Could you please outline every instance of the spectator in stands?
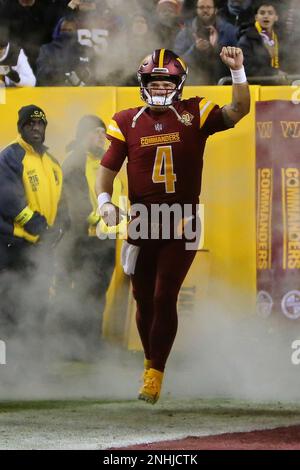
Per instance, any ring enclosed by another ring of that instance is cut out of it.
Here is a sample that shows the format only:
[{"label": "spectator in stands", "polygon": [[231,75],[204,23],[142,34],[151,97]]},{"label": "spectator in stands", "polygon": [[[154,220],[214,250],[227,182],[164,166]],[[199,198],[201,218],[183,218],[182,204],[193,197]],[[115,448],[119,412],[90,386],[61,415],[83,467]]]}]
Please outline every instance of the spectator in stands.
[{"label": "spectator in stands", "polygon": [[[197,0],[182,0],[182,17],[184,21],[185,24],[189,24],[191,20],[195,17],[197,6]],[[227,0],[215,0],[215,5],[217,9],[218,9],[224,6],[227,2]]]},{"label": "spectator in stands", "polygon": [[157,4],[155,17],[154,18],[154,22],[151,27],[158,42],[161,47],[168,49],[172,49],[176,36],[182,27],[181,15],[181,2],[178,0],[159,0]]},{"label": "spectator in stands", "polygon": [[76,231],[76,236],[88,235],[95,236],[95,228],[101,217],[96,213],[97,207],[96,193],[94,187],[95,173],[99,166],[101,158],[104,153],[106,126],[102,119],[95,115],[85,115],[80,120],[77,126],[75,139],[67,146],[68,156],[63,165],[63,170],[65,178],[65,183],[70,202],[69,206],[71,216],[74,222],[74,228]]},{"label": "spectator in stands", "polygon": [[285,5],[285,9],[282,16],[281,28],[283,33],[283,47],[280,48],[284,50],[282,54],[283,68],[290,74],[300,74],[300,50],[299,46],[300,42],[300,30],[299,26],[300,22],[300,17],[299,0],[289,0],[288,5]]},{"label": "spectator in stands", "polygon": [[[16,325],[22,327],[29,319],[33,330],[40,329],[45,318],[49,287],[53,272],[51,266],[53,259],[53,249],[69,225],[69,219],[62,193],[62,171],[60,165],[49,153],[44,143],[47,124],[47,119],[43,110],[35,105],[23,106],[19,111],[18,127],[19,135],[17,140],[2,150],[0,154],[0,295],[1,299],[0,310],[1,336],[4,328],[14,334]],[[27,301],[32,303],[26,311],[25,299],[20,297],[25,282],[27,282],[25,292]],[[36,274],[44,256],[47,257],[37,279]]]},{"label": "spectator in stands", "polygon": [[185,25],[188,25],[193,19],[195,17],[196,11],[197,0],[183,0],[182,4],[181,15]]},{"label": "spectator in stands", "polygon": [[58,23],[54,31],[52,42],[41,47],[36,66],[37,70],[37,80],[39,86],[71,86],[96,85],[97,83],[93,71],[95,60],[95,55],[92,48],[85,46],[79,44],[77,40],[76,25],[75,21],[71,19],[62,18]]},{"label": "spectator in stands", "polygon": [[217,10],[215,6],[214,0],[197,0],[197,15],[192,21],[189,27],[186,25],[178,34],[175,41],[174,51],[179,55],[183,57],[190,67],[190,83],[197,84],[215,84],[220,77],[224,76],[227,72],[220,59],[219,54],[223,46],[235,46],[237,42],[236,39],[234,26],[217,17]]},{"label": "spectator in stands", "polygon": [[150,20],[155,14],[156,9],[158,1],[159,0],[148,0],[144,1],[136,0],[135,10],[137,8],[141,9],[141,12],[147,16]]},{"label": "spectator in stands", "polygon": [[9,40],[9,31],[8,26],[0,25],[0,83],[3,83],[7,87],[17,86],[18,87],[34,87],[36,83],[36,79],[30,66],[27,58],[23,50],[18,46]]},{"label": "spectator in stands", "polygon": [[124,51],[123,57],[122,70],[120,70],[120,76],[121,84],[127,86],[138,86],[138,82],[136,74],[132,74],[132,70],[135,69],[140,62],[142,57],[146,56],[149,43],[153,49],[159,47],[158,40],[150,29],[148,17],[138,10],[129,15],[126,30],[126,52]]},{"label": "spectator in stands", "polygon": [[[19,45],[24,51],[34,72],[35,72],[35,64],[39,51],[41,45],[51,40],[52,33],[56,20],[55,16],[49,14],[50,0],[40,1],[42,0],[8,0],[0,9],[0,18],[6,21],[10,28],[11,40]],[[52,4],[52,12],[55,5],[56,4]]]},{"label": "spectator in stands", "polygon": [[274,76],[278,75],[284,78],[285,74],[280,70],[281,62],[279,43],[278,36],[275,31],[275,25],[278,20],[277,12],[274,5],[271,1],[266,0],[261,2],[256,9],[255,22],[255,26],[250,26],[244,30],[241,30],[238,46],[243,50],[245,67],[248,77],[255,76]]},{"label": "spectator in stands", "polygon": [[252,23],[254,19],[254,9],[252,0],[227,0],[226,4],[218,10],[218,16],[228,23],[234,25],[236,29],[236,35],[238,36],[239,27],[243,26],[248,25]]},{"label": "spectator in stands", "polygon": [[98,84],[114,84],[115,76],[119,74],[120,54],[120,34],[123,33],[124,25],[124,21],[119,12],[114,10],[108,6],[107,0],[73,0],[74,4],[73,17],[76,23],[77,38],[80,45],[90,48],[91,55],[95,54],[97,65],[95,69],[94,81]]}]

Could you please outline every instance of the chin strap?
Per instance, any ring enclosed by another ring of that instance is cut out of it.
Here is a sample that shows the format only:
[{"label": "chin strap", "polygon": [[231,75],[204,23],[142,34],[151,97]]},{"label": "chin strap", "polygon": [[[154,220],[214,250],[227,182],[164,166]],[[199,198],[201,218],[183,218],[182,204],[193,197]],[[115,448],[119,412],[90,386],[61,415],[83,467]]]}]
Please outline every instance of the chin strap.
[{"label": "chin strap", "polygon": [[[190,125],[192,124],[188,122],[183,118],[182,118],[174,107],[175,106],[170,105],[165,108],[170,109],[171,109],[175,114],[178,120],[179,121],[183,124],[186,125]],[[133,118],[131,127],[134,128],[135,128],[136,124],[136,122],[141,115],[149,106],[147,105],[143,107],[138,111],[138,112]]]},{"label": "chin strap", "polygon": [[133,118],[131,127],[134,128],[135,128],[137,119],[138,119],[143,112],[148,108],[148,105],[144,106],[143,106]]},{"label": "chin strap", "polygon": [[188,122],[181,117],[183,116],[180,116],[176,109],[171,105],[170,104],[169,109],[170,109],[174,112],[177,117],[177,118],[182,124],[186,125],[190,125],[190,123],[186,123]]}]

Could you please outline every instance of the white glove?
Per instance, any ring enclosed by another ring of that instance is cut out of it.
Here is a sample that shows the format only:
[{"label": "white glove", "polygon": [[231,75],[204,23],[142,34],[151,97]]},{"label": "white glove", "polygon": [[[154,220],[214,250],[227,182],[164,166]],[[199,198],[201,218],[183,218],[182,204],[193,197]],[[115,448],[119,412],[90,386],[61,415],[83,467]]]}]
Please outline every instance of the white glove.
[{"label": "white glove", "polygon": [[8,74],[9,74],[9,73],[11,70],[10,66],[4,65],[0,65],[0,75],[4,76]]},{"label": "white glove", "polygon": [[124,240],[122,245],[121,254],[121,262],[123,267],[124,273],[128,275],[132,275],[135,273],[135,269],[138,256],[141,247],[130,244],[125,240]]}]

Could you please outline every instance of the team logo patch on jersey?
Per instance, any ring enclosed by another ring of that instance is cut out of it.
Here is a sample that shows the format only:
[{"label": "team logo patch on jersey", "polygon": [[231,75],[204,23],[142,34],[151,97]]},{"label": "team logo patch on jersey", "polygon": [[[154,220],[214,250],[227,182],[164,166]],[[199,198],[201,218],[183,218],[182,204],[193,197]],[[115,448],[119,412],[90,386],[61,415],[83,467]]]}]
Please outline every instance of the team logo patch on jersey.
[{"label": "team logo patch on jersey", "polygon": [[152,145],[163,144],[167,144],[171,143],[180,142],[180,136],[179,132],[176,132],[172,133],[159,135],[155,135],[143,137],[140,139],[141,145],[141,147],[152,146]]},{"label": "team logo patch on jersey", "polygon": [[187,126],[188,126],[192,125],[192,121],[194,117],[194,115],[193,115],[187,111],[184,111],[181,115],[181,117],[183,121],[183,123]]}]

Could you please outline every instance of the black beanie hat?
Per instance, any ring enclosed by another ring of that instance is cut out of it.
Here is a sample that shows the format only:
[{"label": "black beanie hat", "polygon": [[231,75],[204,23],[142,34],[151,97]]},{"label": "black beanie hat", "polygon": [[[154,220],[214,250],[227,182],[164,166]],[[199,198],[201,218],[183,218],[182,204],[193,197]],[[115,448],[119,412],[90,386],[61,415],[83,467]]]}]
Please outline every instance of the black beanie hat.
[{"label": "black beanie hat", "polygon": [[19,117],[17,125],[18,126],[18,130],[21,131],[21,130],[26,123],[31,119],[39,119],[43,121],[46,127],[48,122],[47,121],[46,116],[43,110],[37,106],[35,105],[28,105],[23,107],[18,111],[18,113]]},{"label": "black beanie hat", "polygon": [[84,115],[80,120],[77,127],[76,132],[76,138],[75,136],[76,141],[79,141],[87,135],[87,133],[98,128],[103,128],[106,132],[106,128],[105,124],[102,119],[95,115]]}]

